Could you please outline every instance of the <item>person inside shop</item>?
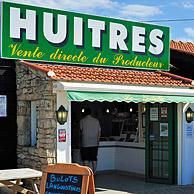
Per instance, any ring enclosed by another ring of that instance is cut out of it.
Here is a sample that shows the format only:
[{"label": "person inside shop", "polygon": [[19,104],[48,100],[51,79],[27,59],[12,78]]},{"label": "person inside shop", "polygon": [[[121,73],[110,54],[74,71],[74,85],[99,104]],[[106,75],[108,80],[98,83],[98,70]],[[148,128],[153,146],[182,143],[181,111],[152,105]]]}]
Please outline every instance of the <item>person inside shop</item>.
[{"label": "person inside shop", "polygon": [[85,116],[84,118],[80,120],[81,141],[81,158],[83,162],[83,165],[88,166],[89,166],[89,162],[92,162],[92,169],[95,176],[96,174],[97,162],[97,158],[99,142],[100,138],[101,130],[100,124],[98,120],[99,119],[94,118],[91,113],[91,109],[90,108],[86,108],[85,111]]}]

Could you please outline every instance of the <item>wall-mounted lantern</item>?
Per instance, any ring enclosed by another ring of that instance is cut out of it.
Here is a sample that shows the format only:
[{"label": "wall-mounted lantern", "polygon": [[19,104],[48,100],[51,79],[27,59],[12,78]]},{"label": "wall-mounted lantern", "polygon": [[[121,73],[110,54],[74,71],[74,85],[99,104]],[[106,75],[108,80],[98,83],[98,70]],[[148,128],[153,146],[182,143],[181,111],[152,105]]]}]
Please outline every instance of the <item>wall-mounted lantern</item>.
[{"label": "wall-mounted lantern", "polygon": [[57,121],[60,125],[64,125],[65,123],[66,122],[67,122],[68,111],[67,111],[63,105],[62,104],[56,112],[57,120]]},{"label": "wall-mounted lantern", "polygon": [[194,113],[190,107],[189,107],[185,113],[186,115],[186,120],[189,124],[190,123],[193,121]]},{"label": "wall-mounted lantern", "polygon": [[146,111],[146,105],[144,104],[142,104],[142,113],[145,113]]}]

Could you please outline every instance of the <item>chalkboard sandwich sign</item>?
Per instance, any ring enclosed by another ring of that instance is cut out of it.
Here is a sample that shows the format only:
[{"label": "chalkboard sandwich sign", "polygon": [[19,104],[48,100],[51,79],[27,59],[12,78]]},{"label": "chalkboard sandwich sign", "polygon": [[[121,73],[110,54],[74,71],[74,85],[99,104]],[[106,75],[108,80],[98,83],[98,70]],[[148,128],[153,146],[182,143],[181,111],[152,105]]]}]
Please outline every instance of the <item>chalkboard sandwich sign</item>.
[{"label": "chalkboard sandwich sign", "polygon": [[92,170],[89,167],[83,166],[76,164],[54,164],[52,165],[48,165],[43,171],[40,188],[40,194],[87,194],[87,193],[91,194],[95,194],[95,190],[93,174]]}]

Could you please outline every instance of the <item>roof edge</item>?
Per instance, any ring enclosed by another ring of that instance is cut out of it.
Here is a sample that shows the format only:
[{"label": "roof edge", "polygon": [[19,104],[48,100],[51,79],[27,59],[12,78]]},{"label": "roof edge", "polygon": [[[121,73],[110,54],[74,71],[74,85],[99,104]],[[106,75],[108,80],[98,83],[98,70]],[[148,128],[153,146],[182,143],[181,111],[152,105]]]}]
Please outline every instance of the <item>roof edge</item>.
[{"label": "roof edge", "polygon": [[44,70],[46,69],[39,66],[37,69],[37,64],[36,63],[32,63],[25,61],[21,60],[21,61],[18,62],[21,63],[26,66],[30,67],[36,70],[40,70],[45,73],[48,74],[49,71],[48,70]]},{"label": "roof edge", "polygon": [[187,51],[175,48],[171,48],[169,49],[177,52],[184,53],[185,53],[189,55],[192,55],[193,57],[194,53],[190,51]]},{"label": "roof edge", "polygon": [[[19,63],[35,70],[38,70],[46,74],[47,77],[55,80],[61,81],[65,79],[63,79],[61,80],[59,76],[58,78],[56,74],[57,72],[56,70],[56,72],[52,69],[43,68],[45,67],[43,66],[48,64],[41,64],[29,62],[21,60],[22,61],[18,61],[18,63]],[[184,85],[184,81],[186,85],[187,83],[191,86],[186,86],[188,87],[193,87],[194,83],[194,80],[184,77],[177,75],[167,72],[159,70],[158,70],[153,72],[158,73],[159,73],[164,76],[168,76],[172,78],[173,80],[173,78],[179,80],[181,80]],[[118,71],[122,71],[124,70],[120,70]],[[138,72],[137,69],[136,71]],[[85,68],[84,66],[83,68]]]},{"label": "roof edge", "polygon": [[174,77],[172,78],[180,79],[186,82],[188,82],[192,84],[194,83],[194,80],[184,77],[177,75],[167,72],[159,70],[156,72],[158,72],[164,75]]},{"label": "roof edge", "polygon": [[172,50],[178,52],[185,53],[189,55],[192,55],[193,57],[194,53],[194,43],[190,41],[180,41],[182,40],[178,41],[172,40],[170,42],[170,50]]}]

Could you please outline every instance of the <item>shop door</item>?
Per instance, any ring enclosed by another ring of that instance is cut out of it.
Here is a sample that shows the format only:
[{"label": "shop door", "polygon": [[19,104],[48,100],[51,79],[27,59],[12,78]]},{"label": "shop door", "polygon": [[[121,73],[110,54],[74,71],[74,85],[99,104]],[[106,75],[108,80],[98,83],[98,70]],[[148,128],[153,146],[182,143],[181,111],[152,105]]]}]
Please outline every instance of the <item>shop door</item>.
[{"label": "shop door", "polygon": [[0,60],[0,159],[0,169],[5,169],[16,168],[17,164],[16,156],[17,142],[17,136],[16,115],[16,86],[15,69],[15,65],[12,61],[4,60]]},{"label": "shop door", "polygon": [[162,183],[173,184],[177,181],[175,180],[176,174],[176,135],[176,108],[175,104],[164,103],[162,104],[156,103],[154,104],[148,104],[146,113],[147,117],[146,122],[146,127],[147,131],[146,136],[146,178],[148,182],[157,182]]}]

